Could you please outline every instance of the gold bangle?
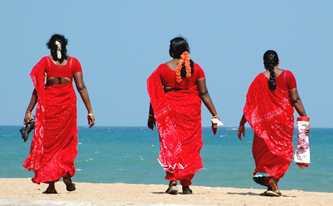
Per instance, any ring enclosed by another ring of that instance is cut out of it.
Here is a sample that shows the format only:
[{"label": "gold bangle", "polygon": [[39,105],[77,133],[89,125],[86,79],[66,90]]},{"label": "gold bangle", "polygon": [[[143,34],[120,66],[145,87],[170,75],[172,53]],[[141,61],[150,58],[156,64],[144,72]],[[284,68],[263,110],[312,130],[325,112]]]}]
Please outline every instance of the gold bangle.
[{"label": "gold bangle", "polygon": [[26,110],[26,113],[31,113],[31,111],[30,110]]},{"label": "gold bangle", "polygon": [[88,113],[87,115],[91,116],[95,114],[92,113]]},{"label": "gold bangle", "polygon": [[216,115],[211,118],[213,119],[214,118],[218,118],[218,115]]},{"label": "gold bangle", "polygon": [[149,114],[149,116],[154,117],[154,115]]}]

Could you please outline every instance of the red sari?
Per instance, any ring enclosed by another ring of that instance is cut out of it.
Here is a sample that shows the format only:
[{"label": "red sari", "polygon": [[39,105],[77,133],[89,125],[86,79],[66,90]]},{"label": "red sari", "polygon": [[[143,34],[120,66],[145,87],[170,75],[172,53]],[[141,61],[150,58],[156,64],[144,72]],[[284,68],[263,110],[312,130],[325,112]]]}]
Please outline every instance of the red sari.
[{"label": "red sari", "polygon": [[71,177],[75,174],[75,170],[74,161],[77,154],[77,120],[76,97],[72,82],[59,85],[44,86],[45,58],[43,58],[32,70],[30,75],[34,84],[38,96],[37,103],[35,125],[31,147],[29,156],[24,161],[23,166],[30,171],[35,171],[35,177],[31,178],[33,182],[38,184],[42,182],[57,181],[61,178],[67,175]]},{"label": "red sari", "polygon": [[288,169],[292,159],[293,149],[293,144],[292,140],[294,127],[294,118],[293,114],[294,110],[289,99],[288,92],[284,92],[278,87],[274,90],[270,90],[267,83],[268,79],[265,75],[261,73],[254,80],[250,86],[248,91],[246,103],[243,111],[246,119],[254,131],[254,138],[252,152],[255,160],[256,168],[253,174],[255,175],[258,172],[265,172],[269,175],[276,178],[278,180],[282,177]]},{"label": "red sari", "polygon": [[156,71],[147,79],[147,84],[148,92],[155,116],[158,128],[160,141],[160,152],[158,160],[167,172],[167,176],[166,179],[175,180],[186,180],[190,181],[195,173],[199,171],[202,167],[202,160],[200,155],[200,151],[203,145],[202,138],[201,115],[201,100],[198,94],[197,87],[194,86],[186,90],[173,91],[165,93],[163,87],[159,73]]}]

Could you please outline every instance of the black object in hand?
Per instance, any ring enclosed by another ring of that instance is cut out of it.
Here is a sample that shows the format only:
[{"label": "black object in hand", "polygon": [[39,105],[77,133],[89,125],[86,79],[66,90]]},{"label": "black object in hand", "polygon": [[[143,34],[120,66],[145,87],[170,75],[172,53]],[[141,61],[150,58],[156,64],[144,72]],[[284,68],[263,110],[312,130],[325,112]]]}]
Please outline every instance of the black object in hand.
[{"label": "black object in hand", "polygon": [[26,142],[29,136],[29,134],[34,128],[34,124],[35,122],[33,118],[29,123],[24,124],[24,126],[20,129],[21,135],[22,133],[22,138],[24,141],[25,142]]}]

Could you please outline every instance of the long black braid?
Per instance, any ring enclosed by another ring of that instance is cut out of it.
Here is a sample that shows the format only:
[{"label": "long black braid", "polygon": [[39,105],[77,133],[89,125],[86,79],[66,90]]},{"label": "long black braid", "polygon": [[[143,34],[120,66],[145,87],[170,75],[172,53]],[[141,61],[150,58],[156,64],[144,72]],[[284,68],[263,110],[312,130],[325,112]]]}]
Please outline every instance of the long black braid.
[{"label": "long black braid", "polygon": [[267,50],[269,51],[266,51],[263,58],[265,67],[269,70],[270,74],[270,79],[268,81],[269,88],[272,90],[275,90],[276,88],[276,82],[274,68],[278,63],[279,59],[278,60],[278,56],[276,52],[272,50]]}]

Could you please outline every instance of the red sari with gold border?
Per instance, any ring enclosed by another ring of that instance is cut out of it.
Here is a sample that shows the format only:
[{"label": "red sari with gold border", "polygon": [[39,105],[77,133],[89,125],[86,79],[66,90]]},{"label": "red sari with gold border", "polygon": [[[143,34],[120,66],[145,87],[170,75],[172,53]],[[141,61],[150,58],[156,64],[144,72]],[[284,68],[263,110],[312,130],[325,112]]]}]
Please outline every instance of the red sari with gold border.
[{"label": "red sari with gold border", "polygon": [[278,181],[282,177],[288,169],[292,159],[293,149],[293,144],[292,140],[294,127],[294,118],[293,114],[294,110],[289,99],[288,92],[284,92],[278,87],[274,90],[270,90],[267,83],[268,79],[265,75],[261,73],[254,80],[251,84],[248,90],[246,104],[243,111],[246,119],[254,131],[254,138],[252,151],[256,166],[254,173],[261,172],[265,172],[271,176],[275,177]]},{"label": "red sari with gold border", "polygon": [[201,115],[201,100],[198,94],[197,87],[195,86],[186,90],[173,91],[165,93],[163,87],[159,73],[156,71],[147,79],[147,86],[148,92],[155,116],[159,133],[160,143],[160,152],[158,160],[163,167],[165,171],[172,173],[174,178],[178,180],[186,179],[189,175],[194,174],[200,170],[203,166],[200,151],[203,145],[202,138]]},{"label": "red sari with gold border", "polygon": [[42,182],[57,181],[68,174],[71,178],[75,173],[74,161],[77,154],[77,118],[76,97],[72,82],[59,85],[44,86],[45,66],[45,57],[32,68],[31,77],[38,95],[35,121],[35,125],[31,147],[29,156],[24,161],[23,166],[30,171],[35,171],[35,177],[31,178],[33,182],[38,184]]}]

